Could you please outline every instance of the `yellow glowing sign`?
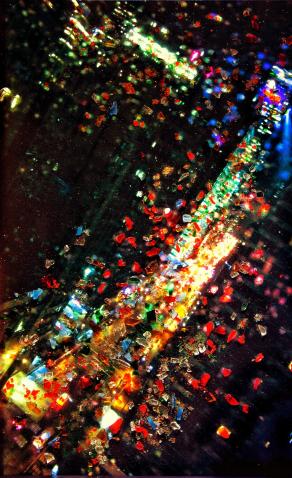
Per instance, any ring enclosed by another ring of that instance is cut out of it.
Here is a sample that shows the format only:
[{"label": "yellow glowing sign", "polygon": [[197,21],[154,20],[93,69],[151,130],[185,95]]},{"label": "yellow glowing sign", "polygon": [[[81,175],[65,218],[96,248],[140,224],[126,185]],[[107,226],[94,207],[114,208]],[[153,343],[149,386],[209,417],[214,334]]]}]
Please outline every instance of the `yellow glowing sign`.
[{"label": "yellow glowing sign", "polygon": [[36,421],[41,419],[50,406],[51,400],[45,397],[45,392],[40,386],[30,379],[21,371],[9,378],[2,389],[9,402],[11,402],[20,408],[23,412],[32,417]]}]

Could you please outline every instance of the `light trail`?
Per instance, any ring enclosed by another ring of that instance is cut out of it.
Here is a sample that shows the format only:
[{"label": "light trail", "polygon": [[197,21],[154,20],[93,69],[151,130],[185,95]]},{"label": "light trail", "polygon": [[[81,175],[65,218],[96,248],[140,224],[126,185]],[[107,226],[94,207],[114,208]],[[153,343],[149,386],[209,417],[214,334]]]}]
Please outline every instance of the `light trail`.
[{"label": "light trail", "polygon": [[[229,232],[224,231],[224,226],[222,223],[221,228],[214,227],[206,236],[199,249],[197,257],[188,261],[187,267],[173,274],[173,290],[172,295],[176,300],[171,303],[171,309],[168,303],[162,300],[157,311],[157,316],[162,315],[163,319],[160,324],[159,328],[153,331],[146,347],[142,348],[140,352],[149,364],[154,356],[161,352],[177,330],[188,321],[202,290],[215,275],[219,265],[226,260],[239,243],[239,239],[234,236]],[[158,279],[156,287],[162,288]]]},{"label": "light trail", "polygon": [[192,65],[183,59],[179,59],[175,53],[170,51],[166,47],[162,47],[153,37],[144,35],[140,32],[138,27],[133,27],[130,31],[126,33],[125,37],[131,42],[136,45],[138,45],[145,55],[151,56],[154,60],[163,62],[168,69],[175,75],[192,81],[197,77],[198,73],[197,69]]},{"label": "light trail", "polygon": [[[161,275],[166,276],[173,271],[183,260],[186,266],[190,261],[189,256],[192,251],[197,240],[202,238],[212,223],[218,218],[220,213],[229,206],[235,193],[240,189],[246,171],[244,167],[254,164],[260,147],[263,134],[263,123],[260,122],[257,130],[260,134],[256,137],[254,127],[249,131],[232,156],[236,160],[229,163],[218,177],[211,190],[204,199],[193,217],[192,223],[188,224],[177,240],[176,244],[168,256],[168,262],[161,267]],[[77,323],[83,320],[88,312],[86,305],[80,303],[76,298],[73,293],[55,325],[59,331],[55,337],[62,341],[62,337],[70,336],[71,332],[66,323],[71,318]],[[126,321],[118,316],[113,325],[104,324],[107,329],[108,337],[116,336],[120,338],[127,332]],[[283,102],[288,104],[286,92],[282,92],[278,106],[274,106],[272,112],[272,120],[265,116],[264,123],[266,129],[271,130],[274,123],[278,121],[278,110],[282,113]],[[141,297],[136,303],[136,307],[139,312],[136,319],[136,323],[141,323],[146,304]],[[122,291],[111,301],[114,306],[125,300],[129,303],[131,293],[137,293],[136,289],[132,287],[129,294],[124,299]],[[274,88],[268,81],[264,88],[264,92],[269,95],[270,86]],[[144,287],[147,288],[152,279],[148,278],[144,281]],[[94,350],[95,343],[99,342],[99,338],[93,337],[92,344]],[[2,363],[2,369],[8,369],[7,364]],[[283,76],[281,71],[281,80]]]},{"label": "light trail", "polygon": [[[232,203],[234,196],[245,182],[245,176],[250,166],[256,165],[264,137],[270,133],[274,124],[278,122],[288,102],[287,84],[290,88],[291,76],[275,66],[273,72],[276,76],[276,80],[269,80],[262,90],[263,103],[259,113],[264,119],[260,120],[257,127],[252,127],[231,156],[229,162],[215,182],[212,189],[204,198],[189,224],[178,238],[165,263],[161,264],[158,273],[146,278],[137,286],[130,286],[116,295],[104,309],[104,321],[100,332],[92,336],[90,347],[99,362],[105,365],[107,377],[103,384],[104,398],[99,420],[100,427],[96,433],[100,433],[100,429],[109,428],[129,409],[130,396],[140,390],[140,383],[131,362],[150,364],[154,356],[161,352],[177,331],[189,318],[194,308],[195,303],[203,289],[214,276],[223,261],[227,259],[240,241],[232,233],[232,225],[228,219],[228,209]],[[3,391],[7,398],[35,420],[42,418],[53,401],[46,400],[43,388],[28,375],[18,371],[4,384]],[[180,60],[176,54],[163,47],[151,37],[143,35],[135,26],[124,36],[132,43],[138,45],[145,55],[149,55],[156,61],[162,62],[175,75],[193,82],[198,74],[197,69],[184,60]],[[55,325],[59,330],[58,341],[62,342],[62,337],[70,336],[71,332],[66,323],[69,319],[79,324],[89,312],[87,306],[79,301],[73,293]],[[121,339],[143,322],[154,329],[149,333],[146,344],[141,346],[134,358],[121,360],[122,352]],[[66,383],[68,368],[73,371],[77,366],[69,350],[51,372],[52,376]],[[13,362],[19,350],[6,351],[1,363],[2,369],[6,370]],[[71,16],[70,21],[79,32],[90,41],[95,40],[78,19]],[[147,320],[147,308],[151,303],[155,304],[151,310],[155,310],[156,320],[151,325]],[[61,409],[67,398],[62,393],[56,400]],[[225,209],[225,223],[216,224]],[[65,32],[69,38],[73,39],[72,30],[69,26]],[[26,399],[35,391],[35,403]],[[195,258],[191,256],[198,240],[199,240]],[[104,371],[98,368],[95,375],[102,376]],[[87,339],[94,333],[89,328]],[[274,93],[279,83],[284,86],[278,86],[279,93]],[[112,373],[107,372],[109,368],[115,369]],[[123,362],[123,366],[117,364]]]}]

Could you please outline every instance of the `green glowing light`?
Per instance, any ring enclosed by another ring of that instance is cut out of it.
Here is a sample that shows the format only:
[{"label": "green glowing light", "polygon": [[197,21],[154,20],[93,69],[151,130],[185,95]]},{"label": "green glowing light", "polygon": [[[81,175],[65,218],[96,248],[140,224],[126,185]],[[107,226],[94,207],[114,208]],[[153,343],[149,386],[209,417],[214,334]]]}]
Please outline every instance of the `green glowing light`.
[{"label": "green glowing light", "polygon": [[137,44],[145,54],[153,56],[157,60],[164,62],[169,69],[177,76],[184,77],[191,81],[194,80],[198,73],[196,68],[192,65],[190,65],[184,60],[178,59],[177,55],[173,52],[169,51],[167,48],[162,46],[157,42],[150,36],[147,36],[140,33],[138,28],[135,27],[126,34],[126,38],[131,41],[131,43]]},{"label": "green glowing light", "polygon": [[94,270],[93,268],[88,267],[84,270],[83,274],[84,278],[86,278],[92,274],[93,274]]}]

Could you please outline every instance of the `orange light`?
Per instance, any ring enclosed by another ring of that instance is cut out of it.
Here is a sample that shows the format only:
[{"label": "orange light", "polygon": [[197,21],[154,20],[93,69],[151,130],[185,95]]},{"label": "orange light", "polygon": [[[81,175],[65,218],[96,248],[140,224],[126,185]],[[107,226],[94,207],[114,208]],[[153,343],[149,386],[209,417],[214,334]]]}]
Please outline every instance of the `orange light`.
[{"label": "orange light", "polygon": [[229,439],[231,432],[226,426],[222,425],[217,429],[216,434],[219,436],[225,439]]},{"label": "orange light", "polygon": [[129,403],[129,400],[127,396],[123,393],[119,393],[119,394],[115,396],[111,403],[111,407],[116,410],[122,412],[127,412],[129,408],[128,401]]},{"label": "orange light", "polygon": [[134,374],[133,370],[129,368],[128,368],[124,370],[119,369],[117,370],[116,371],[111,379],[111,382],[116,386],[114,387],[118,390],[123,390],[127,393],[133,393],[139,391],[141,387],[141,384],[139,378],[135,375]]}]

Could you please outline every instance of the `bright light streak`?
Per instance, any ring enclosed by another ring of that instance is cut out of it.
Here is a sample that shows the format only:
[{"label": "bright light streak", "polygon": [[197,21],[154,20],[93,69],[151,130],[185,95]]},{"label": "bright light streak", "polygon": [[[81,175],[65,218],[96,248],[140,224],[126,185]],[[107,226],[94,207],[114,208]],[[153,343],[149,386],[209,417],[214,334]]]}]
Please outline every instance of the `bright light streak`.
[{"label": "bright light streak", "polygon": [[[219,234],[216,231],[215,238],[212,230],[205,238],[202,243],[196,258],[188,261],[188,267],[175,273],[172,280],[175,282],[173,297],[185,297],[182,300],[173,304],[172,314],[167,313],[167,316],[161,325],[162,337],[157,339],[157,331],[152,335],[147,346],[143,350],[143,354],[150,360],[160,351],[164,348],[166,343],[171,339],[173,334],[178,330],[182,323],[186,323],[191,313],[195,303],[199,296],[203,288],[213,277],[219,264],[229,256],[239,242],[237,238],[228,232]],[[157,313],[163,313],[166,305],[162,302]],[[159,288],[159,279],[156,283]]]},{"label": "bright light streak", "polygon": [[94,41],[94,37],[90,35],[90,34],[83,26],[79,20],[73,17],[70,17],[70,21],[74,26],[76,28],[87,38],[92,41]]},{"label": "bright light streak", "polygon": [[5,349],[5,350],[0,356],[0,376],[2,376],[8,369],[10,367],[17,356],[21,348],[21,345],[17,344],[9,345],[7,342]]},{"label": "bright light streak", "polygon": [[196,68],[192,65],[190,65],[184,60],[179,60],[176,54],[163,47],[150,36],[146,36],[140,33],[138,28],[135,27],[126,34],[126,38],[133,43],[138,45],[141,50],[146,54],[152,55],[166,64],[166,66],[173,70],[174,74],[179,75],[177,76],[185,77],[189,80],[194,80],[198,73]]},{"label": "bright light streak", "polygon": [[[186,227],[179,238],[176,245],[172,249],[169,256],[170,261],[174,260],[185,261],[192,251],[195,243],[198,238],[203,236],[214,219],[216,214],[226,208],[231,204],[234,195],[239,189],[244,178],[244,168],[236,172],[232,163],[228,163],[216,180],[211,191],[207,194],[194,215],[191,222]],[[233,154],[233,157],[238,157],[238,162],[243,165],[251,163],[255,160],[256,154],[261,143],[254,136],[254,130],[252,129],[242,141]],[[177,244],[179,247],[179,252],[177,249]]]},{"label": "bright light streak", "polygon": [[7,87],[3,87],[5,88],[0,89],[0,102],[2,102],[3,101],[5,97],[10,97],[12,95],[12,91]]},{"label": "bright light streak", "polygon": [[292,128],[291,121],[291,108],[287,110],[284,118],[282,127],[283,129],[282,135],[281,148],[279,156],[280,168],[278,175],[280,179],[284,180],[288,180],[291,175],[291,152],[292,148],[291,137],[291,132]]},{"label": "bright light streak", "polygon": [[273,72],[276,76],[278,80],[284,83],[289,87],[291,87],[292,85],[292,72],[286,70],[275,65],[272,69]]},{"label": "bright light streak", "polygon": [[110,406],[107,406],[103,407],[103,412],[102,417],[100,421],[100,427],[104,429],[106,429],[108,428],[116,422],[120,417]]}]

